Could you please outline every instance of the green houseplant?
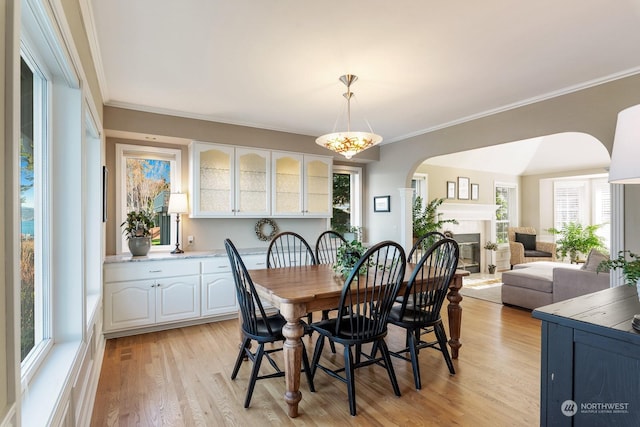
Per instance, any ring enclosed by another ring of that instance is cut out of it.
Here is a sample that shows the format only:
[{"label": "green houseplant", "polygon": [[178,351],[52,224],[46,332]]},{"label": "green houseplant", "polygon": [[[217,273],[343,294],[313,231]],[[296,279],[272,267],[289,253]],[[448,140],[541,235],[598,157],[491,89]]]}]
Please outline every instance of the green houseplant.
[{"label": "green houseplant", "polygon": [[153,212],[141,210],[139,211],[129,211],[125,220],[121,225],[123,228],[123,234],[127,237],[129,249],[133,256],[144,256],[149,252],[151,245],[151,230],[154,226]]},{"label": "green houseplant", "polygon": [[[603,261],[598,265],[597,270],[599,272],[603,271],[621,269],[626,283],[629,286],[637,286],[640,279],[640,255],[633,253],[627,249],[623,251],[619,251],[617,258]],[[626,253],[630,259],[627,259]]]},{"label": "green houseplant", "polygon": [[336,273],[345,278],[349,275],[355,265],[364,253],[365,253],[366,249],[360,241],[354,239],[343,244],[337,249],[336,256],[336,260],[333,265],[333,269]]},{"label": "green houseplant", "polygon": [[495,273],[496,265],[493,264],[493,252],[497,250],[499,246],[495,243],[488,240],[487,240],[483,248],[489,251],[489,263],[487,266],[490,274],[494,274]]},{"label": "green houseplant", "polygon": [[559,257],[564,259],[568,254],[572,263],[577,262],[579,254],[588,254],[591,249],[596,249],[603,252],[607,252],[603,239],[595,233],[601,224],[583,226],[582,224],[575,222],[564,223],[560,229],[552,228],[547,229],[550,233],[561,236],[556,241],[557,248],[556,252]]},{"label": "green houseplant", "polygon": [[442,230],[445,224],[458,224],[458,220],[453,219],[442,220],[442,214],[437,212],[438,207],[444,202],[445,198],[436,198],[427,203],[423,206],[424,201],[419,195],[414,201],[412,210],[413,228],[413,235],[414,239],[419,238],[429,232]]}]

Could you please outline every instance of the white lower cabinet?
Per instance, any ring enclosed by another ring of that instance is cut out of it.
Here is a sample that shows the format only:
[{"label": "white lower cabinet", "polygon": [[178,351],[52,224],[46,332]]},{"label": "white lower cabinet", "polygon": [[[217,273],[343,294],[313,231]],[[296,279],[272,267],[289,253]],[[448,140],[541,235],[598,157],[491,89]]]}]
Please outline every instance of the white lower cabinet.
[{"label": "white lower cabinet", "polygon": [[135,262],[105,264],[104,269],[105,282],[104,287],[104,332],[111,332],[197,318],[201,317],[199,265],[197,261],[187,260],[169,260],[171,261]]},{"label": "white lower cabinet", "polygon": [[202,316],[224,314],[237,312],[238,308],[233,275],[231,271],[230,265],[227,257],[222,257],[201,262],[202,274],[201,280],[202,298]]}]

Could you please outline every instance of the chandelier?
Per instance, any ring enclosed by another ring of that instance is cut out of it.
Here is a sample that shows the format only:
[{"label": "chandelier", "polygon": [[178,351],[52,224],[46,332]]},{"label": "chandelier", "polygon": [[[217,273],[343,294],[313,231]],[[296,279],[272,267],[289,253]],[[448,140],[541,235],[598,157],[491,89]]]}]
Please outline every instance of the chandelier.
[{"label": "chandelier", "polygon": [[342,155],[349,159],[358,153],[382,142],[383,138],[373,132],[369,123],[365,120],[369,128],[369,132],[355,131],[351,131],[350,123],[351,119],[351,100],[354,94],[350,89],[351,84],[357,80],[357,75],[347,74],[342,76],[338,79],[347,86],[347,92],[343,94],[347,101],[347,131],[335,132],[321,136],[316,139],[317,144]]}]

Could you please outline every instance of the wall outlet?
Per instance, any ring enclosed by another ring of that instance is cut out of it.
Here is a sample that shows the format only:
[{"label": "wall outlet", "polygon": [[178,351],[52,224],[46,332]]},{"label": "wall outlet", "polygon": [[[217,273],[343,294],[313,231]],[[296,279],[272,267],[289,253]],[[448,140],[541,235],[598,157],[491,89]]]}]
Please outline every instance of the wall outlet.
[{"label": "wall outlet", "polygon": [[187,238],[188,245],[192,245],[194,242],[194,236],[190,235]]}]

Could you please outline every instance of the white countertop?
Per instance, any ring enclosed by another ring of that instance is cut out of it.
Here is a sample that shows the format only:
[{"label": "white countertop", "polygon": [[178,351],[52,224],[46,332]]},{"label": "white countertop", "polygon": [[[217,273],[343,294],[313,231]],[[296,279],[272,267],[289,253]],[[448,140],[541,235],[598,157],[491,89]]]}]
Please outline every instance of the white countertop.
[{"label": "white countertop", "polygon": [[[163,261],[175,259],[189,259],[198,258],[221,257],[226,257],[228,253],[223,249],[216,249],[218,250],[204,251],[186,251],[181,254],[172,254],[167,251],[151,251],[145,256],[135,256],[135,257],[128,253],[117,255],[110,255],[105,257],[104,264],[114,263],[131,262]],[[261,248],[250,248],[238,249],[239,255],[255,255],[266,254],[267,248],[263,247]]]}]

